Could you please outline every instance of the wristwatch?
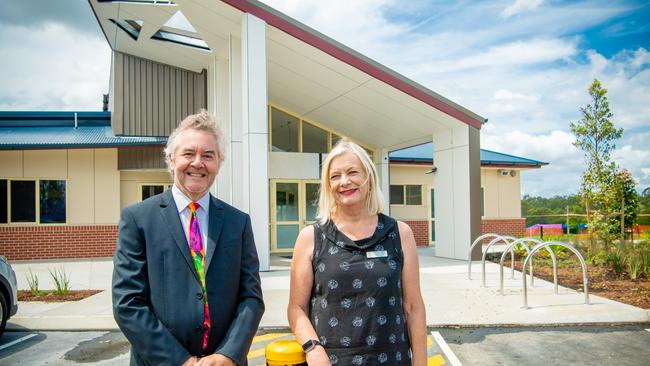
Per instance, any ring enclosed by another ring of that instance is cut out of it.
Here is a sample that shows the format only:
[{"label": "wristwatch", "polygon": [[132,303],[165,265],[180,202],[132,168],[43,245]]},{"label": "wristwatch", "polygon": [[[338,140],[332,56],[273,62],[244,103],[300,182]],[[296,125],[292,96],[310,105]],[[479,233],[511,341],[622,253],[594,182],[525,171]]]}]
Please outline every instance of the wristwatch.
[{"label": "wristwatch", "polygon": [[321,346],[322,344],[317,340],[316,340],[311,339],[302,344],[302,348],[304,353],[307,353],[314,349],[317,346]]}]

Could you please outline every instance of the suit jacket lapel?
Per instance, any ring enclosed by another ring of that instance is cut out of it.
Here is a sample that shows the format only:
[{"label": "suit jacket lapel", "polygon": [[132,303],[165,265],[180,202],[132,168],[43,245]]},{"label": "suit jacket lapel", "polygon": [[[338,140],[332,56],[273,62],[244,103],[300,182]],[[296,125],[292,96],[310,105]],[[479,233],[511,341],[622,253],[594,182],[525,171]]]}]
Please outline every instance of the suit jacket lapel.
[{"label": "suit jacket lapel", "polygon": [[198,282],[198,276],[190,252],[189,245],[186,238],[175,202],[172,195],[171,190],[168,190],[162,194],[160,207],[163,220],[170,232],[171,236],[182,254],[195,277]]},{"label": "suit jacket lapel", "polygon": [[206,257],[206,265],[205,272],[207,273],[218,243],[223,226],[224,216],[223,208],[218,200],[210,194],[209,224],[208,222],[208,241]]}]

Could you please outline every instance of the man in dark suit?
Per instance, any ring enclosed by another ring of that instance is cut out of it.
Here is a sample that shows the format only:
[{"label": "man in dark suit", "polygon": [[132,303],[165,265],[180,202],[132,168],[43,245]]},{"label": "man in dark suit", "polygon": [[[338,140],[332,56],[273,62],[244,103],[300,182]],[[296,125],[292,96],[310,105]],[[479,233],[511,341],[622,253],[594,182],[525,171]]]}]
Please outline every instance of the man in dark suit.
[{"label": "man in dark suit", "polygon": [[249,216],[212,196],[209,191],[216,177],[224,157],[221,131],[213,118],[204,111],[187,117],[170,136],[165,151],[166,161],[174,179],[174,185],[170,190],[128,207],[122,211],[114,260],[113,285],[113,308],[116,322],[131,344],[131,365],[246,365],[246,357],[264,310],[259,273],[259,265]]}]

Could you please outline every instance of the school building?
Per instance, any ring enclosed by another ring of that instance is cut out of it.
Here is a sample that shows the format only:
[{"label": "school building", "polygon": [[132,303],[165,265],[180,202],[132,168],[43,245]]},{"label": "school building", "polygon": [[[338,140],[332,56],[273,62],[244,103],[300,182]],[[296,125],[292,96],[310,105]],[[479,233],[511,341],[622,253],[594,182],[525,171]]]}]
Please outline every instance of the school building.
[{"label": "school building", "polygon": [[545,163],[479,149],[479,133],[486,119],[285,15],[257,1],[226,0],[166,1],[88,1],[112,51],[108,112],[0,112],[0,253],[11,259],[110,257],[114,249],[120,209],[168,188],[171,182],[160,153],[168,135],[182,118],[204,107],[217,117],[225,131],[227,156],[211,193],[250,214],[262,270],[268,270],[270,252],[290,252],[298,230],[314,221],[320,163],[336,141],[344,136],[362,145],[370,154],[377,167],[390,214],[413,225],[420,245],[435,243],[437,256],[465,259],[470,242],[483,231],[524,233],[519,204],[520,172],[525,169],[538,168]]}]

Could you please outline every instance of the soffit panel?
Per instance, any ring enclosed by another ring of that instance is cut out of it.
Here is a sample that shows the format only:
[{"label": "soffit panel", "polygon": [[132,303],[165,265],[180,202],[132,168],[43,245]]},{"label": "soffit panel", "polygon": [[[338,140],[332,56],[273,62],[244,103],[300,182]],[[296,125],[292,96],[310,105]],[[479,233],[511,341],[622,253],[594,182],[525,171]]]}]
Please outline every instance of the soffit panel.
[{"label": "soffit panel", "polygon": [[301,56],[310,60],[314,63],[333,71],[342,76],[359,84],[367,81],[371,79],[369,75],[356,68],[333,57],[319,49],[296,38],[272,26],[267,26],[267,36],[269,41],[282,46],[283,48],[288,49]]}]

